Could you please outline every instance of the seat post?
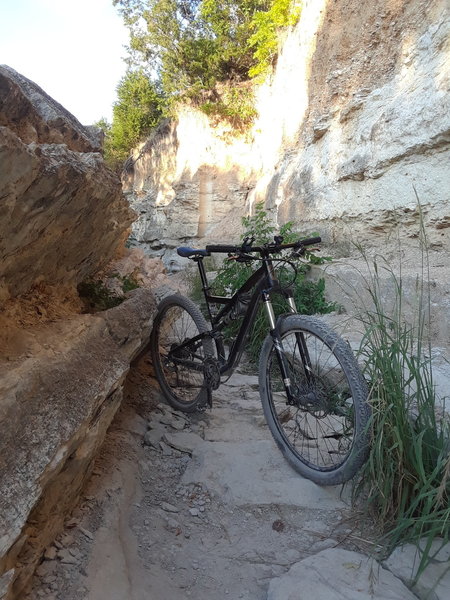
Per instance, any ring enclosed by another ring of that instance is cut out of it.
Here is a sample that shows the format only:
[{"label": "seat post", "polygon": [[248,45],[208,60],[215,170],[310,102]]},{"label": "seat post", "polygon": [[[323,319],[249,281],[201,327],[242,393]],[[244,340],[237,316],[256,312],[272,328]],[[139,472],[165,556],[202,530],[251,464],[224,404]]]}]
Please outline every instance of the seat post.
[{"label": "seat post", "polygon": [[203,262],[203,256],[197,256],[192,259],[197,263],[199,271],[202,284],[202,290],[205,298],[206,304],[207,309],[210,321],[212,322],[212,316],[208,300],[208,296],[210,292],[210,287],[207,278],[205,268]]}]

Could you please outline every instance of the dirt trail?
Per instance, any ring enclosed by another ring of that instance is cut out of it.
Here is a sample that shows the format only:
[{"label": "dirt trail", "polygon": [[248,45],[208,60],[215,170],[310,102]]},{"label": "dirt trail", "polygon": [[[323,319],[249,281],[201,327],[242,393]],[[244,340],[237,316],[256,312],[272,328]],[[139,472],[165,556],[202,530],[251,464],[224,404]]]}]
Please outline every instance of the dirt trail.
[{"label": "dirt trail", "polygon": [[339,547],[361,550],[363,535],[348,505],[348,490],[337,488],[321,488],[297,475],[286,463],[272,441],[262,415],[256,377],[238,374],[214,393],[214,409],[189,417],[172,411],[164,404],[154,381],[149,375],[151,367],[144,359],[129,375],[124,405],[109,432],[80,505],[38,569],[28,600],[43,598],[50,600],[175,600],[192,597],[198,600],[227,599],[264,600],[271,580],[285,573],[295,562],[328,548]]}]

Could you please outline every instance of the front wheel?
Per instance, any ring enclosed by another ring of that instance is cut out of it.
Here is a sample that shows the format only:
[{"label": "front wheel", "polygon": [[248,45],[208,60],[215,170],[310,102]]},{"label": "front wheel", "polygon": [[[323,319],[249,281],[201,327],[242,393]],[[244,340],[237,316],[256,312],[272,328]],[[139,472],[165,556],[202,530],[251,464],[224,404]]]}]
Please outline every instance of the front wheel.
[{"label": "front wheel", "polygon": [[193,412],[198,408],[205,405],[208,399],[208,388],[205,380],[204,361],[207,356],[213,356],[213,344],[210,338],[200,335],[209,330],[206,321],[199,309],[187,298],[176,294],[166,297],[161,301],[154,322],[150,340],[150,349],[156,377],[167,401],[173,408],[186,412]]},{"label": "front wheel", "polygon": [[370,409],[367,399],[368,395],[367,386],[349,345],[332,330],[317,318],[298,315],[288,315],[280,322],[280,333],[291,382],[292,398],[288,400],[272,337],[268,335],[261,350],[259,370],[260,393],[265,416],[271,432],[278,446],[289,463],[303,476],[321,485],[340,484],[352,479],[367,458],[370,441],[369,425]]}]

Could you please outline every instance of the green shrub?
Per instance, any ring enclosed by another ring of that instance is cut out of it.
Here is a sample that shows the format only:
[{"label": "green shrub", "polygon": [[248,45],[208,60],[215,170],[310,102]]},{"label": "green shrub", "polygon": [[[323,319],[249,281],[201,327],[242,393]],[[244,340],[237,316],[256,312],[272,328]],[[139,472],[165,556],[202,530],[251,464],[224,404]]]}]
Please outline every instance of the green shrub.
[{"label": "green shrub", "polygon": [[[150,74],[154,90],[162,89],[166,103],[165,110],[168,115],[180,101],[191,101],[201,105],[201,109],[214,117],[229,120],[236,129],[241,130],[250,127],[255,117],[255,111],[252,93],[243,93],[239,86],[257,76],[264,76],[274,64],[278,51],[280,30],[296,24],[300,16],[300,3],[295,0],[160,0],[113,0],[124,20],[130,34],[127,62],[134,72]],[[135,106],[127,100],[125,108],[130,115],[120,113],[120,97],[113,122],[113,131],[115,139],[113,158],[117,160],[130,150],[129,139],[136,129]],[[230,89],[224,95],[217,90],[224,85]],[[139,105],[140,116],[146,116],[145,106]],[[153,114],[155,106],[153,98],[148,105]],[[205,92],[209,92],[210,99],[205,102]],[[124,139],[128,144],[125,151],[122,144]],[[118,94],[124,85],[120,82]]]},{"label": "green shrub", "polygon": [[100,311],[112,308],[118,305],[123,301],[123,297],[113,294],[105,285],[102,281],[86,281],[78,284],[78,292],[80,296],[85,302],[89,311]]},{"label": "green shrub", "polygon": [[218,121],[224,120],[230,123],[235,130],[244,131],[248,129],[252,124],[257,114],[254,104],[254,93],[252,88],[227,85],[223,87],[217,99],[207,101],[200,105],[200,109],[211,118]]},{"label": "green shrub", "polygon": [[115,170],[121,170],[123,163],[137,144],[154,129],[161,119],[164,106],[164,99],[157,86],[149,78],[142,69],[128,70],[117,86],[117,100],[113,106],[113,119],[110,125],[104,118],[95,124],[104,131],[105,135],[104,149],[105,159],[108,165]]},{"label": "green shrub", "polygon": [[120,291],[116,292],[108,288],[104,281],[100,280],[87,280],[79,284],[77,289],[80,297],[84,300],[86,307],[89,312],[96,312],[110,309],[122,303],[125,299],[125,294],[130,291],[139,287],[139,284],[133,274],[122,276],[114,272],[108,279],[118,279]]},{"label": "green shrub", "polygon": [[250,68],[249,73],[250,77],[264,76],[271,70],[278,54],[279,40],[279,32],[284,28],[295,25],[299,20],[301,12],[301,7],[300,3],[289,0],[273,0],[270,5],[269,9],[265,11],[257,11],[253,16],[250,26],[253,31],[248,43],[253,50],[253,54],[256,64]]}]

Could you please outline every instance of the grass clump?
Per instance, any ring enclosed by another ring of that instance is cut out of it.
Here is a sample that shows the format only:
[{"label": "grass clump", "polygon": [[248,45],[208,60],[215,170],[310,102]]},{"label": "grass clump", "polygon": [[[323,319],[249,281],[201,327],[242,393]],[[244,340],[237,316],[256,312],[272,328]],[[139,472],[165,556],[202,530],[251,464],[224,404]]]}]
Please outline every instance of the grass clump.
[{"label": "grass clump", "polygon": [[[372,306],[360,318],[365,330],[360,352],[365,364],[365,375],[369,382],[373,414],[371,423],[373,439],[369,458],[363,469],[354,491],[357,496],[367,497],[374,515],[385,534],[387,554],[398,544],[409,542],[418,543],[422,538],[419,569],[416,574],[416,581],[428,563],[433,540],[438,539],[444,544],[449,541],[450,510],[449,506],[450,492],[450,430],[443,403],[437,398],[431,360],[431,347],[428,337],[431,304],[428,289],[424,283],[425,276],[429,279],[426,251],[423,249],[422,272],[416,283],[417,304],[413,318],[405,319],[405,292],[401,273],[397,276],[386,260],[380,257],[366,262],[369,272],[366,283]],[[395,289],[393,306],[386,309],[381,282],[387,277]]]}]

